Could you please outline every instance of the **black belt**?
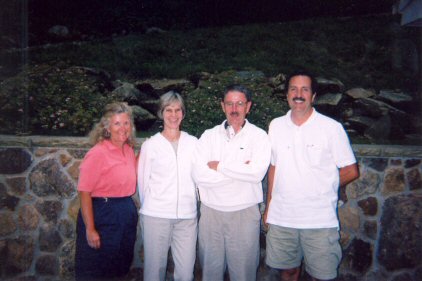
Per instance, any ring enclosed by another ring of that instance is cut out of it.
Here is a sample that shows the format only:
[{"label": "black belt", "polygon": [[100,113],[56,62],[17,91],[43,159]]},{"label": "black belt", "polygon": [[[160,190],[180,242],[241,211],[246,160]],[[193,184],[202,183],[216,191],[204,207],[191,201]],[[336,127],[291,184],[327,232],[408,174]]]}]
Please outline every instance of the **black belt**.
[{"label": "black belt", "polygon": [[130,198],[130,196],[126,196],[128,197],[92,197],[92,201],[97,201],[104,202],[115,201],[124,200]]}]

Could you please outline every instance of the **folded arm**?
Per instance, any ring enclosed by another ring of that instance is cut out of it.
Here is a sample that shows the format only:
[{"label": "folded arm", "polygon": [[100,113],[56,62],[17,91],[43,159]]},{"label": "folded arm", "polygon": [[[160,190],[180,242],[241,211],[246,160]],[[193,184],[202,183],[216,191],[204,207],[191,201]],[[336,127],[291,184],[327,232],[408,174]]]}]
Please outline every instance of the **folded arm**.
[{"label": "folded arm", "polygon": [[270,161],[271,155],[271,147],[269,139],[267,135],[263,134],[262,136],[251,141],[252,145],[251,151],[252,150],[250,158],[245,161],[231,160],[233,161],[221,161],[218,165],[217,171],[235,180],[257,183],[261,182],[263,178],[267,172]]},{"label": "folded arm", "polygon": [[210,149],[212,145],[209,140],[205,138],[201,138],[198,142],[195,151],[193,159],[193,164],[192,175],[196,184],[199,186],[209,188],[220,187],[224,185],[232,182],[232,179],[217,171],[217,167],[220,161],[216,160],[211,160],[211,154]]}]

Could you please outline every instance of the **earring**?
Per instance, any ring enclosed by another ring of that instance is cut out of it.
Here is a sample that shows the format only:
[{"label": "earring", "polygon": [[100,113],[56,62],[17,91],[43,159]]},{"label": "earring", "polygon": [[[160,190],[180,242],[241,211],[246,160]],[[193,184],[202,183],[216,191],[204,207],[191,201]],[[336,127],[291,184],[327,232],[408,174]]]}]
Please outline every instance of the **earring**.
[{"label": "earring", "polygon": [[107,139],[111,137],[111,133],[106,129],[104,129],[104,134],[103,134],[105,139],[106,137]]}]

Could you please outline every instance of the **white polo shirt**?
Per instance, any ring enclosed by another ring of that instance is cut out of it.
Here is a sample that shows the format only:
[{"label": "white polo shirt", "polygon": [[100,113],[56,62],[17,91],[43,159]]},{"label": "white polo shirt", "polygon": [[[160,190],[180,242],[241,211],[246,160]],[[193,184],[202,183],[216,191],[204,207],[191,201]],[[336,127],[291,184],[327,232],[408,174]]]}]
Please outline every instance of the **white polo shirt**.
[{"label": "white polo shirt", "polygon": [[334,120],[319,113],[314,109],[312,114],[308,120],[300,126],[295,125],[291,119],[291,110],[284,116],[274,119],[271,123],[269,129],[269,135],[272,147],[272,155],[271,164],[276,167],[271,201],[268,212],[267,223],[288,227],[304,229],[309,228],[326,228],[339,226],[336,212],[338,196],[339,178],[338,169],[352,164],[356,162],[354,155],[347,136],[341,124]]}]

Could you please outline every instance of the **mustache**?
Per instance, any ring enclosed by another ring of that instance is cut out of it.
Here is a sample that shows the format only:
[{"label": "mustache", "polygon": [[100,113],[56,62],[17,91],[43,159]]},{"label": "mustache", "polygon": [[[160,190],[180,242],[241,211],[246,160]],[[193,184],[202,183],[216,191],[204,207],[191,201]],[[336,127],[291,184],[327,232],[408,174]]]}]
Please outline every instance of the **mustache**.
[{"label": "mustache", "polygon": [[305,99],[301,97],[296,97],[292,99],[294,100],[292,101],[303,101],[304,103]]}]

